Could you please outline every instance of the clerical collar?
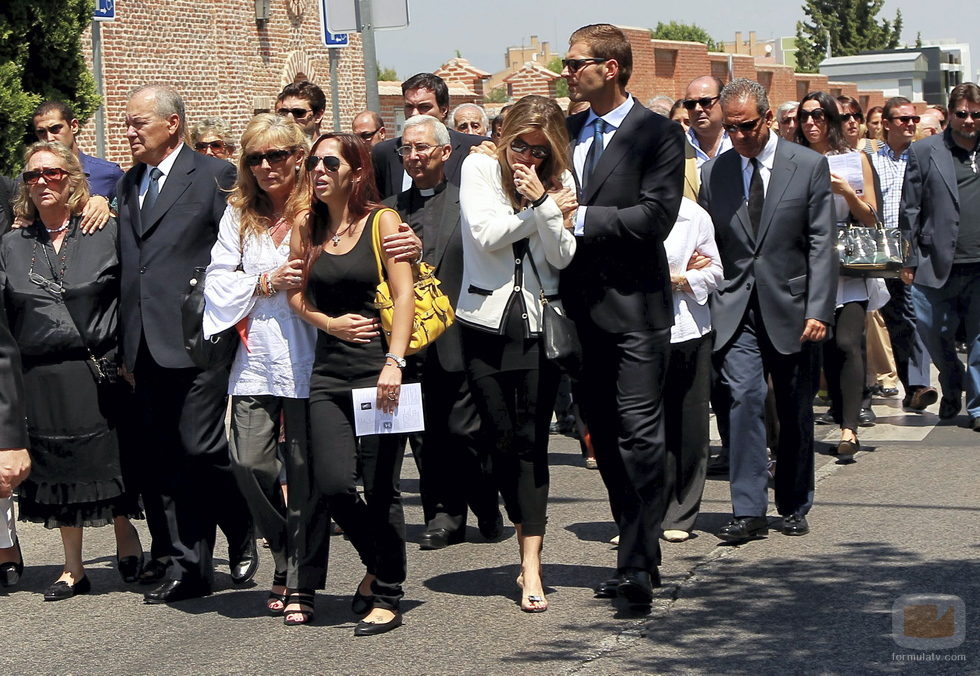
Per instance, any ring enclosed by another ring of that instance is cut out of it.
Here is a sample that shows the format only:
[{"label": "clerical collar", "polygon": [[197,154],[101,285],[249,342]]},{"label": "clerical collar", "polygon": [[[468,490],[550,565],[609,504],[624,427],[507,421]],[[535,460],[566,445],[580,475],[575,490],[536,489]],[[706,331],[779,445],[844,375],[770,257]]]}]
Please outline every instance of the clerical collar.
[{"label": "clerical collar", "polygon": [[421,188],[417,190],[421,196],[426,197],[432,197],[435,193],[435,188],[421,189]]}]

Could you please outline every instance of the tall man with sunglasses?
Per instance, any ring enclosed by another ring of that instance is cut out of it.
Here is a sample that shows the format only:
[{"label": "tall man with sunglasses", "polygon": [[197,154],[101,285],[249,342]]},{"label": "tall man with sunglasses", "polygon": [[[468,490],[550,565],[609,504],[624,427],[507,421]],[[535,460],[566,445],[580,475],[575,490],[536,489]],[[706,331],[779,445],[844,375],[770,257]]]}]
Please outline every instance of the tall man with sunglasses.
[{"label": "tall man with sunglasses", "polygon": [[595,588],[598,597],[622,596],[633,605],[649,605],[653,587],[659,586],[660,538],[666,503],[664,493],[665,451],[662,398],[673,310],[668,267],[663,242],[677,218],[683,187],[685,154],[682,127],[650,111],[625,91],[633,67],[630,41],[621,30],[607,23],[582,27],[572,34],[561,74],[567,80],[572,101],[587,101],[591,108],[568,118],[572,165],[580,190],[574,232],[578,239],[576,258],[562,273],[560,293],[568,313],[578,328],[583,350],[583,369],[576,385],[576,396],[589,431],[620,535],[616,576]]},{"label": "tall man with sunglasses", "polygon": [[724,384],[730,388],[733,403],[729,414],[730,476],[733,517],[718,535],[724,541],[739,542],[768,534],[767,446],[764,413],[769,377],[772,381],[780,430],[776,448],[775,499],[785,535],[804,535],[810,531],[806,516],[813,502],[814,466],[812,399],[816,389],[813,377],[814,344],[823,340],[834,317],[838,271],[829,167],[825,156],[781,138],[770,128],[773,117],[764,86],[748,79],[735,79],[722,89],[719,104],[734,148],[703,165],[700,203],[711,215],[726,277],[711,300],[711,319],[716,332],[714,349]]},{"label": "tall man with sunglasses", "polygon": [[145,86],[131,93],[126,108],[126,136],[135,164],[118,183],[121,278],[120,326],[125,366],[133,374],[144,444],[140,457],[141,490],[152,540],[151,559],[144,568],[140,582],[159,584],[144,595],[149,604],[167,603],[211,594],[213,571],[212,555],[218,521],[227,537],[233,583],[244,583],[254,575],[258,557],[248,509],[233,479],[224,427],[229,369],[197,369],[184,348],[180,308],[195,268],[207,266],[235,173],[233,164],[196,152],[182,142],[186,125],[183,100],[167,87]]},{"label": "tall man with sunglasses", "polygon": [[[938,371],[942,394],[938,415],[945,419],[955,418],[961,410],[964,390],[970,428],[980,432],[980,171],[978,161],[980,118],[980,88],[972,82],[955,86],[949,97],[949,124],[944,132],[910,145],[899,219],[900,226],[912,245],[901,279],[912,286],[912,298],[917,320],[917,328]],[[961,321],[966,332],[967,362],[965,367],[956,354],[955,336]]]}]

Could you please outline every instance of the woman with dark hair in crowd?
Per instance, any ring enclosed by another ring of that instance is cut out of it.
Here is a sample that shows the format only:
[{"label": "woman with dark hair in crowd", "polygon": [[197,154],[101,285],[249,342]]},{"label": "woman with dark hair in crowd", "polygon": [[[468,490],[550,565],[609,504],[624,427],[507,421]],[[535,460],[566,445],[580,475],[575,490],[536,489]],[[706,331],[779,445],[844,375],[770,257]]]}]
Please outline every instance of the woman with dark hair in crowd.
[{"label": "woman with dark hair in crowd", "polygon": [[669,119],[678,123],[681,125],[685,133],[690,129],[690,118],[689,111],[683,106],[684,98],[675,101],[670,110]]},{"label": "woman with dark hair in crowd", "polygon": [[868,153],[876,152],[878,147],[878,140],[865,137],[862,126],[865,120],[860,104],[856,99],[848,96],[838,96],[836,100],[841,118],[843,135],[851,148]]},{"label": "woman with dark hair in crowd", "polygon": [[37,142],[26,150],[23,178],[14,207],[16,215],[32,225],[7,233],[0,243],[0,289],[8,324],[21,352],[32,471],[21,486],[19,495],[20,519],[60,529],[66,560],[58,579],[45,591],[45,601],[62,600],[91,591],[82,560],[83,528],[113,524],[117,543],[117,566],[125,582],[136,582],[143,559],[139,537],[129,518],[142,518],[136,492],[125,484],[118,429],[124,383],[117,381],[119,266],[116,244],[117,224],[112,218],[103,229],[83,236],[78,225],[89,194],[85,175],[74,153],[58,142]]},{"label": "woman with dark hair in crowd", "polygon": [[[841,426],[841,437],[836,452],[841,462],[851,462],[855,453],[860,447],[856,433],[864,394],[866,366],[864,357],[865,316],[870,303],[875,310],[883,301],[881,280],[866,280],[862,278],[842,276],[838,280],[837,303],[833,338],[824,343],[824,370],[831,399],[831,410],[827,415]],[[847,142],[837,101],[829,94],[819,91],[809,93],[799,104],[797,139],[799,143],[825,155],[836,156],[856,152]],[[835,197],[835,211],[841,224],[852,220],[867,226],[874,226],[877,220],[877,200],[875,195],[873,169],[866,153],[859,153],[860,178],[860,192],[843,176],[831,171],[831,187]]]},{"label": "woman with dark hair in crowd", "polygon": [[557,304],[558,272],[570,263],[576,247],[571,218],[577,206],[574,181],[568,169],[566,119],[554,100],[534,95],[522,98],[508,111],[495,157],[473,153],[463,162],[460,193],[464,259],[463,281],[457,309],[468,379],[481,420],[481,435],[492,458],[493,472],[508,514],[516,528],[521,560],[521,573],[517,580],[523,591],[520,606],[525,612],[542,612],[548,608],[542,581],[540,556],[545,530],[549,479],[547,450],[549,427],[560,375],[558,367],[545,358],[541,343],[542,304],[538,294]]},{"label": "woman with dark hair in crowd", "polygon": [[[306,473],[309,382],[316,331],[294,314],[283,292],[300,286],[301,261],[289,258],[289,235],[295,215],[287,210],[287,201],[299,183],[298,178],[309,142],[302,129],[291,120],[271,114],[259,114],[250,121],[242,137],[236,182],[220,225],[206,277],[204,327],[206,338],[238,324],[243,337],[232,365],[228,389],[232,403],[230,448],[233,471],[254,519],[269,546],[275,565],[271,591],[265,605],[271,614],[280,615],[285,607],[287,585],[297,586],[297,570],[306,562],[297,560],[297,541],[305,531],[298,512],[310,497]],[[281,420],[285,428],[285,467],[291,486],[286,505],[279,481],[283,465],[278,456]]]},{"label": "woman with dark hair in crowd", "polygon": [[[384,633],[402,624],[399,608],[406,571],[404,520],[399,484],[405,438],[399,435],[355,436],[351,389],[377,386],[377,406],[388,413],[397,407],[415,308],[411,264],[385,257],[384,266],[394,300],[394,318],[390,336],[382,336],[379,314],[374,302],[379,278],[372,240],[375,227],[382,237],[397,233],[400,219],[393,210],[380,211],[372,166],[364,142],[351,134],[327,133],[315,142],[307,161],[303,188],[291,199],[308,212],[298,219],[292,235],[291,258],[303,260],[303,285],[288,291],[290,305],[299,316],[318,329],[310,387],[311,469],[320,500],[310,502],[304,521],[324,524],[331,515],[352,542],[367,570],[353,598],[352,611],[365,616],[355,629],[355,636]],[[297,587],[290,596],[284,619],[288,625],[312,622],[314,589],[324,586],[329,537],[310,538],[316,547],[309,560],[322,563],[301,570]],[[357,493],[355,479],[359,473],[364,483],[364,500]]]},{"label": "woman with dark hair in crowd", "polygon": [[883,143],[882,130],[882,119],[884,110],[882,106],[874,106],[867,111],[866,118],[866,122],[865,137],[869,139],[874,139],[879,143]]}]

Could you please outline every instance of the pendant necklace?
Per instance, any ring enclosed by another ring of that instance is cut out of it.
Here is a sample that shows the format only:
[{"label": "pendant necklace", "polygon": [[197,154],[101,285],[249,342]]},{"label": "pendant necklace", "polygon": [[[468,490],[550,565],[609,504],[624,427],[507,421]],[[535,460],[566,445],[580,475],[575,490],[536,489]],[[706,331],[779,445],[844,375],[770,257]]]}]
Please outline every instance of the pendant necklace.
[{"label": "pendant necklace", "polygon": [[338,246],[341,240],[342,236],[347,235],[350,231],[352,227],[356,224],[356,220],[347,226],[343,231],[338,230],[335,234],[332,235],[331,240],[334,247]]}]

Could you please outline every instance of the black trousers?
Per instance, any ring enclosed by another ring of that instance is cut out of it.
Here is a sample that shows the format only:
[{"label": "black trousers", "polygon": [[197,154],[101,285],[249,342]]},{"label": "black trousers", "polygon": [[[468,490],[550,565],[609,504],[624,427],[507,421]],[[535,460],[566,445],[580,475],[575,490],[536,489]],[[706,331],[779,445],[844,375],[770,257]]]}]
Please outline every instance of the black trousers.
[{"label": "black trousers", "polygon": [[[331,517],[336,521],[357,551],[368,572],[377,576],[372,588],[375,595],[375,607],[396,610],[403,595],[402,586],[406,576],[405,522],[400,492],[400,478],[406,438],[402,435],[371,435],[358,438],[354,433],[353,411],[350,389],[323,389],[317,384],[318,377],[315,373],[311,381],[310,415],[311,437],[311,465],[314,489],[305,519],[308,529],[312,523],[326,524]],[[311,563],[299,568],[299,588],[320,588],[324,587],[330,538],[319,532],[307,534],[312,551],[300,553],[300,558]],[[358,475],[363,482],[364,499],[358,494],[356,482]]]},{"label": "black trousers", "polygon": [[247,506],[232,476],[224,423],[227,399],[228,369],[204,371],[195,368],[171,369],[158,366],[143,341],[133,370],[136,381],[135,397],[140,410],[145,452],[138,461],[140,478],[139,483],[152,539],[151,554],[157,560],[171,560],[168,578],[210,585],[213,575],[212,558],[216,527],[220,522],[228,540],[232,555],[238,555],[253,531]]},{"label": "black trousers", "polygon": [[691,531],[699,513],[709,453],[709,418],[708,403],[712,368],[711,355],[713,334],[709,333],[703,337],[671,344],[666,378],[671,394],[664,399],[665,433],[666,441],[665,474],[666,512],[662,529]]},{"label": "black trousers", "polygon": [[471,379],[471,389],[481,420],[481,437],[491,456],[493,474],[511,523],[521,524],[523,534],[533,536],[544,535],[547,521],[547,501],[550,484],[548,461],[549,428],[561,371],[541,354],[538,369],[505,371]]},{"label": "black trousers", "polygon": [[867,312],[867,301],[848,302],[836,310],[832,338],[823,343],[824,372],[832,405],[832,411],[840,417],[842,429],[857,430],[860,411],[863,403],[866,380],[865,320]]},{"label": "black trousers", "polygon": [[589,429],[601,475],[608,491],[612,513],[619,529],[618,569],[654,570],[661,562],[660,538],[665,510],[665,440],[662,398],[669,346],[670,329],[654,329],[617,334],[604,332],[586,320],[577,323],[583,350],[583,370],[574,390],[585,423]]},{"label": "black trousers", "polygon": [[468,504],[479,520],[494,522],[499,514],[497,492],[485,454],[480,451],[480,417],[465,372],[451,372],[443,369],[436,354],[431,351],[423,364],[421,380],[425,405],[426,428],[420,443],[412,445],[420,475],[420,491],[426,530],[444,529],[454,532],[465,529]]}]

